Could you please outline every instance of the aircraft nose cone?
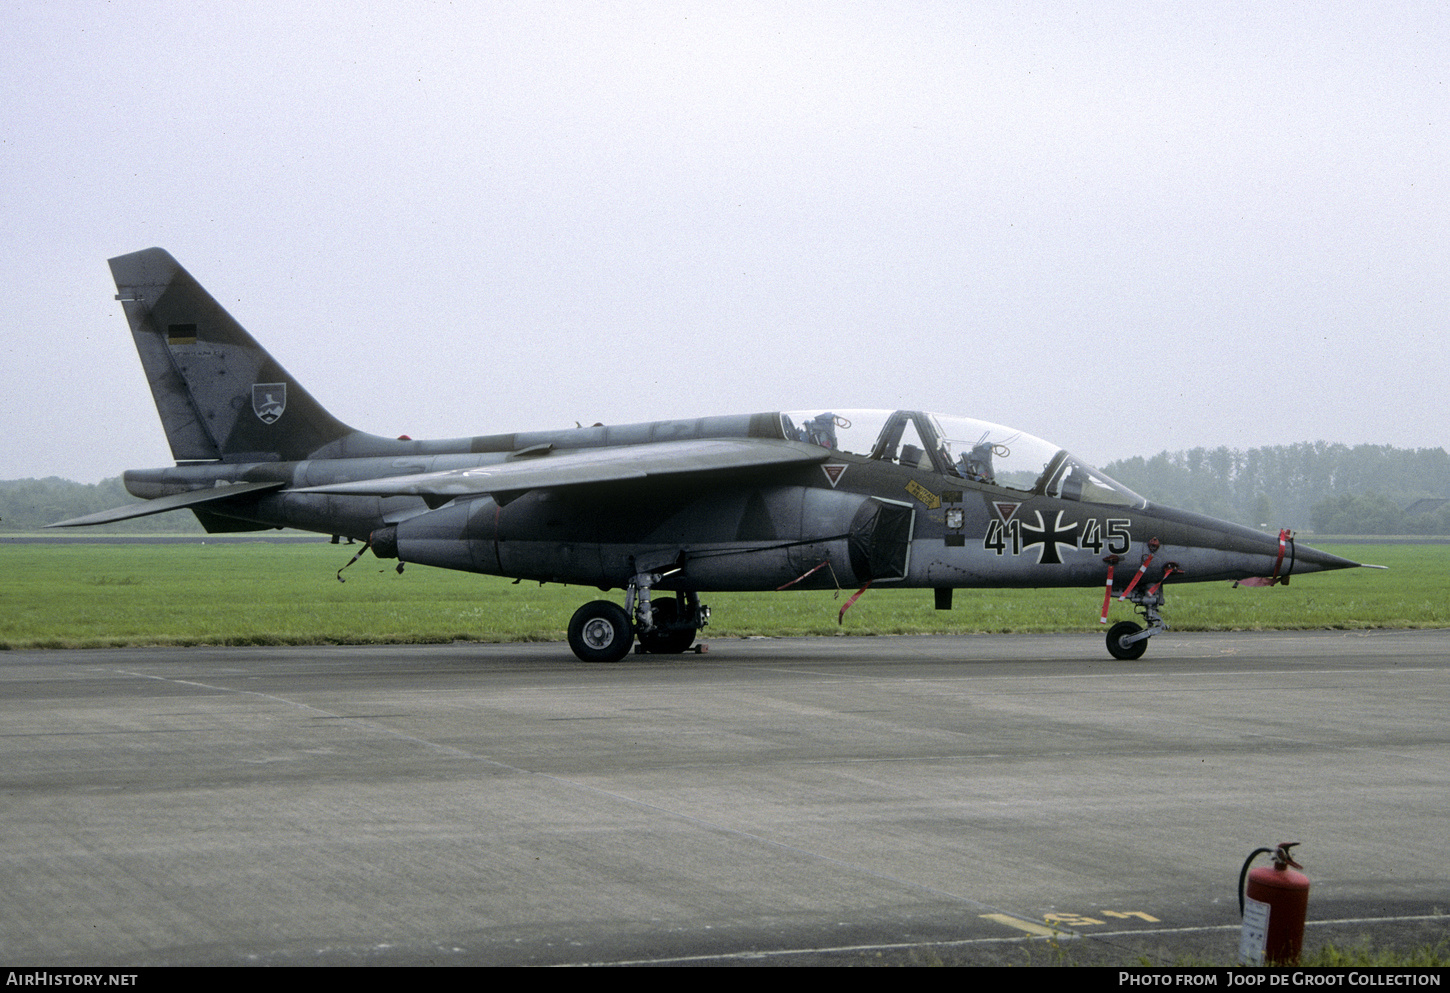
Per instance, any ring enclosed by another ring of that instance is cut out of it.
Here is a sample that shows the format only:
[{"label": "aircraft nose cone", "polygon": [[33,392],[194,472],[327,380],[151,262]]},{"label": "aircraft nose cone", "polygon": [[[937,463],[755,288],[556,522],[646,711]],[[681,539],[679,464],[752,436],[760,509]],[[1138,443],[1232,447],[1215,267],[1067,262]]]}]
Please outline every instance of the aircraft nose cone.
[{"label": "aircraft nose cone", "polygon": [[1361,567],[1361,563],[1295,542],[1293,574]]}]

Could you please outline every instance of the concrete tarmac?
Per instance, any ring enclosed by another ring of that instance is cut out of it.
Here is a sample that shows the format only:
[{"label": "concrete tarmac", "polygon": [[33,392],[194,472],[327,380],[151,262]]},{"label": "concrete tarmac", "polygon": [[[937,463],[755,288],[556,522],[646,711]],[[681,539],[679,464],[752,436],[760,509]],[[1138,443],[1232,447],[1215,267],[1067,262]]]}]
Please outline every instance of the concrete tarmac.
[{"label": "concrete tarmac", "polygon": [[1450,927],[1450,631],[1161,634],[1140,662],[1112,661],[1095,635],[717,640],[705,655],[633,656],[618,665],[583,666],[561,644],[0,652],[0,957],[7,965],[318,964],[998,964],[1234,962],[1238,939],[1237,872],[1252,849],[1292,840],[1313,883],[1307,944],[1405,946],[1446,939]]}]

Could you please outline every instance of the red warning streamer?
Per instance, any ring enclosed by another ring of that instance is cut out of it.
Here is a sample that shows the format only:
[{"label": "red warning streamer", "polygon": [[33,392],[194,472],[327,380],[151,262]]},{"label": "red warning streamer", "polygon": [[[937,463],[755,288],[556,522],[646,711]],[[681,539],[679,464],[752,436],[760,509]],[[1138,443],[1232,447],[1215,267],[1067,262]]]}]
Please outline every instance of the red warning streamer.
[{"label": "red warning streamer", "polygon": [[1270,577],[1257,577],[1236,581],[1234,585],[1239,586],[1259,587],[1272,586],[1280,583],[1287,585],[1290,577],[1286,575],[1280,575],[1288,544],[1293,538],[1292,531],[1288,529],[1281,529],[1279,536],[1278,553],[1273,573]]},{"label": "red warning streamer", "polygon": [[868,580],[866,584],[852,596],[847,601],[838,612],[838,625],[843,624],[844,614],[866,591],[871,585],[872,581]]},{"label": "red warning streamer", "polygon": [[1271,582],[1276,581],[1287,585],[1289,581],[1289,576],[1280,577],[1280,572],[1286,551],[1288,541],[1292,539],[1292,532],[1288,529],[1281,529],[1279,534],[1278,553]]},{"label": "red warning streamer", "polygon": [[1185,572],[1175,563],[1169,563],[1165,568],[1164,574],[1158,582],[1148,590],[1148,596],[1156,595],[1163,585],[1172,574]]},{"label": "red warning streamer", "polygon": [[1119,598],[1121,600],[1126,600],[1129,595],[1133,591],[1145,574],[1155,555],[1160,546],[1159,540],[1155,537],[1149,540],[1147,554],[1143,557],[1141,566],[1136,574]]},{"label": "red warning streamer", "polygon": [[1105,587],[1105,594],[1099,623],[1107,624],[1108,613],[1112,595],[1114,572],[1118,557],[1114,555],[1105,559],[1108,565]]},{"label": "red warning streamer", "polygon": [[786,589],[801,582],[829,564],[829,559],[823,561],[802,575],[776,588],[778,592]]}]

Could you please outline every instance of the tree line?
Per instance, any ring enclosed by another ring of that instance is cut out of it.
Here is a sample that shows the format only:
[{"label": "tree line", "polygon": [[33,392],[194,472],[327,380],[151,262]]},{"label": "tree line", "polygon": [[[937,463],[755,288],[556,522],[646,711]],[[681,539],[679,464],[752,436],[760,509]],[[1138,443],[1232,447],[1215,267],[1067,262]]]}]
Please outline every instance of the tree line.
[{"label": "tree line", "polygon": [[[1450,501],[1438,503],[1450,497],[1450,456],[1444,448],[1408,449],[1371,445],[1350,446],[1318,442],[1244,450],[1199,448],[1116,461],[1102,467],[1104,471],[1152,501],[1256,527],[1306,529],[1323,534],[1361,534],[1450,535]],[[126,493],[119,477],[88,485],[53,477],[0,482],[0,532],[36,531],[46,524],[138,501]],[[103,526],[103,530],[131,533],[200,533],[202,529],[192,514],[175,512]]]},{"label": "tree line", "polygon": [[[109,478],[96,484],[83,484],[56,477],[0,481],[0,532],[35,532],[52,523],[142,501],[126,492],[120,477]],[[192,513],[172,512],[83,529],[75,529],[76,535],[83,532],[141,534],[168,533],[203,533],[203,529]]]},{"label": "tree line", "polygon": [[1334,444],[1319,442],[1239,450],[1224,447],[1160,453],[1150,458],[1135,457],[1103,466],[1104,471],[1150,500],[1255,527],[1306,529],[1328,534],[1450,534],[1450,505],[1436,502],[1450,496],[1450,456],[1445,449],[1402,449],[1391,446]]}]

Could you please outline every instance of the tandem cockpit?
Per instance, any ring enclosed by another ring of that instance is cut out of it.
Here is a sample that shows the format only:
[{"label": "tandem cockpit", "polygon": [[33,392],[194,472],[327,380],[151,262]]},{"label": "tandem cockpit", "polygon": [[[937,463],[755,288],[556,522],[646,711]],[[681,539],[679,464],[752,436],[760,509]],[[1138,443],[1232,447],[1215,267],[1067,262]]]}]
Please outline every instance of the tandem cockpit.
[{"label": "tandem cockpit", "polygon": [[1021,431],[977,419],[905,410],[839,410],[831,411],[791,411],[780,414],[784,438],[1000,488],[1082,502],[1137,508],[1144,507],[1148,501],[1122,484],[1055,445]]}]

